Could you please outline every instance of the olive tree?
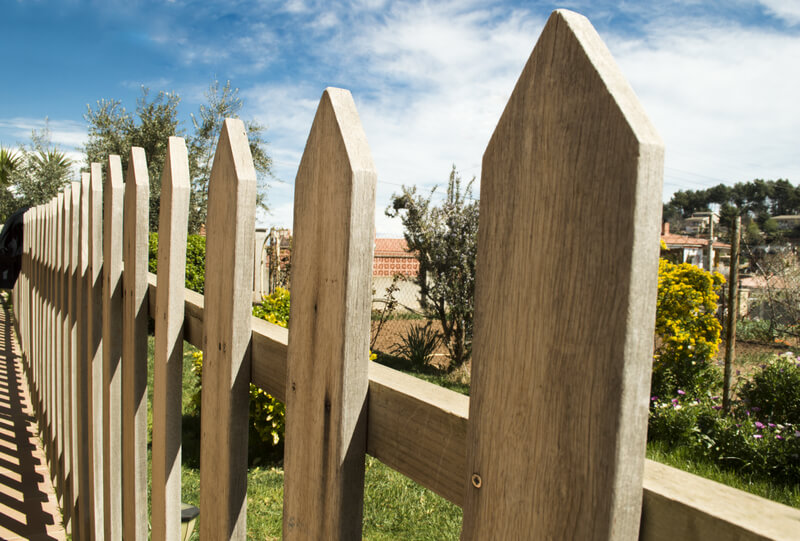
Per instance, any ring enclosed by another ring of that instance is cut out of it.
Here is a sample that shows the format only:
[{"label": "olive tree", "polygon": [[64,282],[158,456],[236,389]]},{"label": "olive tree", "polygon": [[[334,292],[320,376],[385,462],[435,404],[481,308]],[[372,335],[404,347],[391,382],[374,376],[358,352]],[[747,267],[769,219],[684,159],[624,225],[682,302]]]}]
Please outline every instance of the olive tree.
[{"label": "olive tree", "polygon": [[472,186],[474,178],[462,188],[462,181],[454,165],[449,178],[444,200],[439,205],[432,203],[435,187],[427,197],[417,194],[416,187],[402,187],[402,193],[393,195],[391,205],[385,210],[389,217],[400,217],[404,227],[404,236],[409,248],[414,254],[419,263],[419,273],[415,281],[420,289],[420,303],[425,317],[440,321],[442,338],[448,349],[451,361],[450,369],[458,368],[471,357],[474,309],[475,266],[479,209],[478,201],[472,198]]},{"label": "olive tree", "polygon": [[[179,94],[160,91],[153,96],[145,86],[133,112],[128,111],[119,100],[97,100],[95,107],[88,106],[84,117],[88,124],[88,139],[84,149],[86,156],[86,166],[93,162],[104,164],[109,153],[121,156],[123,169],[127,168],[131,146],[143,147],[147,158],[150,189],[149,229],[157,232],[159,212],[161,175],[166,156],[167,143],[170,136],[186,136],[192,187],[190,204],[189,233],[197,233],[206,220],[208,184],[216,146],[225,118],[237,118],[243,104],[238,95],[238,89],[232,89],[229,80],[222,88],[216,79],[206,93],[207,103],[200,105],[198,115],[192,115],[192,131],[187,137],[178,118]],[[266,151],[266,143],[263,138],[263,127],[253,121],[245,121],[256,171],[259,175],[258,205],[266,209],[266,179],[271,173],[271,160]]]}]

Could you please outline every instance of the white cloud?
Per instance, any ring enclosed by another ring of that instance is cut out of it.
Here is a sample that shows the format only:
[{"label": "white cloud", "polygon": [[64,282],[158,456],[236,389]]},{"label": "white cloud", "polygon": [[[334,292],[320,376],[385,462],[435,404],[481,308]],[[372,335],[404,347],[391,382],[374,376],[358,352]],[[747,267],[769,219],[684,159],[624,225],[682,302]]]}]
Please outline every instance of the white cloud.
[{"label": "white cloud", "polygon": [[[485,148],[516,81],[540,33],[544,19],[525,10],[500,12],[474,3],[393,3],[384,14],[371,13],[368,6],[355,6],[365,11],[352,21],[340,18],[333,37],[315,47],[317,60],[335,73],[335,80],[349,82],[373,154],[379,179],[376,209],[376,225],[379,236],[398,236],[403,232],[399,221],[383,215],[391,195],[404,183],[425,190],[435,184],[444,184],[454,162],[465,179],[480,175],[480,162]],[[601,33],[666,143],[665,197],[678,189],[695,189],[719,183],[782,177],[800,183],[800,150],[795,132],[800,124],[800,110],[795,101],[800,79],[795,60],[800,57],[800,37],[715,19],[682,19],[661,8],[650,17],[640,16],[651,23],[635,36],[605,32]],[[296,83],[265,84],[245,91],[246,104],[260,121],[269,125],[268,137],[277,175],[290,184],[272,189],[270,198],[274,213],[269,219],[291,228],[291,189],[322,87],[307,77]],[[312,27],[319,18],[310,18],[307,24]],[[784,18],[793,12],[783,9]]]},{"label": "white cloud", "polygon": [[659,23],[660,30],[653,32],[646,42],[611,40],[610,47],[665,141],[667,166],[665,196],[678,189],[700,188],[726,181],[730,183],[758,178],[789,178],[795,182],[800,181],[800,146],[797,142],[797,129],[800,124],[800,110],[797,106],[797,90],[800,86],[800,73],[797,69],[797,60],[800,56],[800,37],[738,27],[679,23],[670,26]]},{"label": "white cloud", "polygon": [[87,141],[87,133],[85,124],[70,120],[44,119],[16,117],[14,118],[0,119],[0,131],[4,132],[24,143],[29,141],[33,129],[39,132],[49,127],[51,142],[65,150],[77,149]]},{"label": "white cloud", "polygon": [[800,1],[796,0],[760,0],[760,3],[766,8],[768,12],[784,20],[790,25],[796,25],[800,24]]},{"label": "white cloud", "polygon": [[[338,34],[324,49],[329,61],[338,63],[344,80],[351,81],[354,97],[374,158],[379,179],[376,209],[377,233],[382,236],[399,236],[403,231],[398,219],[390,220],[383,214],[392,193],[400,191],[400,184],[418,185],[422,191],[433,185],[446,183],[452,164],[457,164],[464,178],[479,176],[481,156],[516,80],[538,36],[542,20],[517,12],[498,18],[490,10],[470,11],[459,4],[415,5],[397,5],[383,21],[364,19],[361,26],[346,34]],[[260,121],[269,124],[268,136],[278,178],[293,181],[321,91],[301,85],[264,86],[246,91],[248,107]],[[270,193],[275,220],[284,219],[291,207],[282,200],[283,194]]]}]

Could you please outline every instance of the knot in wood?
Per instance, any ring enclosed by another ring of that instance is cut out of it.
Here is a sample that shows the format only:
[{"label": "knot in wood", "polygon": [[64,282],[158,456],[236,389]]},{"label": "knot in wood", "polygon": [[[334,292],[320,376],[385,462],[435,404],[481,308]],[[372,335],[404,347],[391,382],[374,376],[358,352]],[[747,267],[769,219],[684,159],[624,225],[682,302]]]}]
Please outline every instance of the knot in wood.
[{"label": "knot in wood", "polygon": [[473,473],[471,477],[471,481],[473,486],[478,489],[481,488],[482,484],[482,479],[480,475],[476,473]]}]

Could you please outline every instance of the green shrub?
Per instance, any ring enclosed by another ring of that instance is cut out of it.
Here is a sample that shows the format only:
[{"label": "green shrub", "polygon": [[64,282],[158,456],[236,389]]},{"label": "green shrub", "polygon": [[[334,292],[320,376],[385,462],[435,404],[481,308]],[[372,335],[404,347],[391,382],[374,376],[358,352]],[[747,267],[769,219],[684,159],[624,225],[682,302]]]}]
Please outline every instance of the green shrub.
[{"label": "green shrub", "polygon": [[[185,279],[185,287],[201,294],[204,294],[205,267],[206,251],[206,237],[198,235],[188,235],[187,240]],[[157,265],[158,233],[150,233],[149,238],[148,251],[149,255],[148,264],[149,273],[157,273]]]},{"label": "green shrub", "polygon": [[769,322],[765,320],[744,320],[737,320],[736,327],[736,336],[738,340],[765,343],[772,343],[774,339],[773,331]]},{"label": "green shrub", "polygon": [[746,408],[756,413],[759,418],[773,422],[790,423],[800,425],[800,362],[789,352],[788,354],[776,356],[773,360],[762,365],[759,370],[754,373],[749,381],[745,381],[740,385],[739,394]]},{"label": "green shrub", "polygon": [[433,330],[430,321],[424,325],[414,325],[410,326],[406,334],[400,338],[400,343],[394,346],[392,353],[402,358],[408,362],[411,368],[421,371],[425,371],[429,366],[430,361],[440,343],[441,338],[437,332]]}]

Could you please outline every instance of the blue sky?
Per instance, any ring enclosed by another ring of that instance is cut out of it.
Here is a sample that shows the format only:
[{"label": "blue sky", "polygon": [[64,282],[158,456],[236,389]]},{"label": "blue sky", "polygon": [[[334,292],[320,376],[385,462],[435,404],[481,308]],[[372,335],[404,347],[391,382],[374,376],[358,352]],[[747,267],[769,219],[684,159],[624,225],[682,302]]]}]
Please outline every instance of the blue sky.
[{"label": "blue sky", "polygon": [[5,77],[0,88],[0,143],[8,147],[28,140],[31,128],[41,128],[48,117],[54,142],[77,159],[87,131],[82,114],[100,98],[120,99],[132,110],[142,86],[179,93],[185,129],[212,79],[231,80],[246,104],[242,116],[265,124],[276,175],[268,194],[272,214],[259,216],[260,225],[290,226],[294,177],[321,92],[329,85],[352,91],[372,151],[379,177],[376,223],[379,236],[400,236],[401,225],[382,214],[391,196],[403,184],[427,187],[444,183],[454,163],[465,177],[480,176],[481,156],[504,106],[551,10],[562,7],[580,12],[593,21],[666,143],[665,200],[675,191],[761,178],[785,178],[800,184],[800,0],[655,1],[493,2],[467,0],[390,2],[379,0],[258,2],[220,1],[143,1],[4,0],[0,28]]}]

